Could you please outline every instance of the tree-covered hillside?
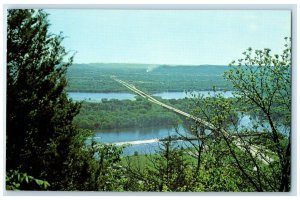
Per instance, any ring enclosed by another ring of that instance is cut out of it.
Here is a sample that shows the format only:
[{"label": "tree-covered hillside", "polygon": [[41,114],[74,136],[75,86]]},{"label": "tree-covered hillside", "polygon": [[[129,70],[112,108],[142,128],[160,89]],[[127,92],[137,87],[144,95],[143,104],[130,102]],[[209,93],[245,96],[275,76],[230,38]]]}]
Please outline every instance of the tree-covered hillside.
[{"label": "tree-covered hillside", "polygon": [[218,90],[231,90],[231,84],[222,77],[223,73],[228,70],[228,66],[203,65],[197,66],[188,66],[180,65],[176,66],[170,65],[159,65],[137,64],[73,64],[70,68],[67,75],[70,84],[67,91],[78,91],[101,92],[119,92],[128,91],[128,90],[110,78],[112,75],[135,85],[149,92],[176,91],[194,90],[198,91],[203,90],[211,90],[212,86],[216,86]]}]

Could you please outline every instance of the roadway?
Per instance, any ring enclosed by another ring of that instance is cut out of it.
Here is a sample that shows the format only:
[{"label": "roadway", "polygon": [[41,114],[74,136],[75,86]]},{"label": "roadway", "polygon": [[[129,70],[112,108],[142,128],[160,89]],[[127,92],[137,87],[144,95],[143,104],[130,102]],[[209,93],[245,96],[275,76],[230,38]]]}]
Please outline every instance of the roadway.
[{"label": "roadway", "polygon": [[[223,134],[226,138],[230,138],[237,147],[244,151],[246,151],[245,147],[245,141],[241,141],[241,139],[236,136],[231,135],[223,129],[218,128],[216,127],[212,124],[198,117],[196,117],[190,114],[173,107],[162,102],[156,99],[142,91],[138,89],[133,85],[119,79],[113,76],[111,76],[111,78],[124,86],[135,93],[151,102],[161,106],[178,114],[194,120],[194,121],[198,122],[213,131],[219,132]],[[252,145],[247,149],[252,155],[252,156],[256,157],[263,162],[267,164],[268,164],[274,160],[266,155],[265,155],[260,152],[258,147]]]}]

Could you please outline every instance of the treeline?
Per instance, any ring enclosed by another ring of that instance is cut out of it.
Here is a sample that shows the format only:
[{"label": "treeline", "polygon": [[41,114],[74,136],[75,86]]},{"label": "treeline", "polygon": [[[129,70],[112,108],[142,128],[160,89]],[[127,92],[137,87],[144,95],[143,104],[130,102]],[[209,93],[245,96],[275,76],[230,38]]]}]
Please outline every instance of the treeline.
[{"label": "treeline", "polygon": [[[138,97],[136,101],[124,100],[105,100],[105,99],[98,103],[93,103],[83,102],[79,115],[75,118],[75,122],[82,128],[85,128],[95,130],[108,129],[121,128],[144,127],[166,125],[177,125],[182,122],[183,118],[176,114],[148,101]],[[190,102],[190,100],[171,100],[166,102],[173,105],[180,109],[187,109]]]},{"label": "treeline", "polygon": [[135,64],[103,64],[73,64],[68,71],[67,77],[69,81],[68,91],[100,92],[127,92],[127,89],[109,77],[112,75],[117,76],[118,78],[126,81],[144,90],[152,93],[168,91],[172,92],[179,91],[196,91],[211,90],[212,85],[215,85],[218,90],[231,90],[232,88],[230,82],[226,81],[221,75],[228,69],[228,66],[200,65],[201,66],[181,66],[157,65]]}]

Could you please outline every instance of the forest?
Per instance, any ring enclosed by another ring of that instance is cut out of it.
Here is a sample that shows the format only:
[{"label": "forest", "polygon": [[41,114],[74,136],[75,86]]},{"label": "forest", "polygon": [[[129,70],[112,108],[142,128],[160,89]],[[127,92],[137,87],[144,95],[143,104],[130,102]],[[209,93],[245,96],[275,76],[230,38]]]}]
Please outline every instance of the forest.
[{"label": "forest", "polygon": [[[73,64],[74,56],[63,46],[64,36],[50,33],[48,15],[45,11],[30,9],[9,9],[7,19],[7,92],[6,135],[6,167],[5,182],[7,192],[30,191],[53,191],[144,192],[290,192],[291,186],[291,39],[286,36],[282,54],[273,56],[270,49],[254,50],[250,47],[241,53],[241,58],[225,66],[185,66],[149,65],[129,64],[121,70],[119,64]],[[96,103],[76,102],[69,98],[66,91],[119,92],[125,89],[108,77],[113,75],[123,78],[147,92],[194,90],[220,90],[233,89],[236,93],[234,98],[228,98],[218,95],[212,98],[196,97],[192,99],[162,100],[166,103],[189,112],[197,117],[187,125],[195,140],[188,149],[176,145],[176,141],[170,137],[165,138],[156,154],[127,156],[123,155],[124,145],[108,144],[96,141],[94,130],[116,127],[143,126],[149,125],[185,123],[185,119],[141,98],[134,101],[104,100]],[[239,129],[237,115],[250,113],[255,116],[259,116],[260,122],[250,130],[246,127]],[[258,130],[258,126],[266,122],[269,128]],[[281,132],[280,125],[287,126],[287,132]],[[87,144],[87,138],[91,138],[91,142]]]},{"label": "forest", "polygon": [[[136,101],[126,100],[102,100],[102,102],[94,103],[85,102],[83,103],[79,114],[75,117],[74,122],[78,124],[80,128],[85,128],[93,130],[113,129],[118,128],[125,128],[148,127],[154,126],[158,127],[162,125],[175,126],[182,123],[185,119],[185,118],[168,111],[165,109],[142,98],[138,97]],[[192,101],[191,99],[173,99],[169,100],[164,100],[165,102],[178,108],[186,111],[190,108]]]},{"label": "forest", "polygon": [[161,92],[190,91],[196,91],[211,90],[213,85],[219,90],[231,90],[232,88],[231,84],[222,76],[228,66],[209,65],[191,66],[177,65],[179,66],[165,65],[128,64],[117,63],[113,64],[97,64],[73,64],[69,69],[67,75],[69,82],[68,91],[83,92],[127,92],[126,88],[123,87],[110,78],[110,76],[116,76],[122,80],[126,80],[130,83],[150,93]]}]

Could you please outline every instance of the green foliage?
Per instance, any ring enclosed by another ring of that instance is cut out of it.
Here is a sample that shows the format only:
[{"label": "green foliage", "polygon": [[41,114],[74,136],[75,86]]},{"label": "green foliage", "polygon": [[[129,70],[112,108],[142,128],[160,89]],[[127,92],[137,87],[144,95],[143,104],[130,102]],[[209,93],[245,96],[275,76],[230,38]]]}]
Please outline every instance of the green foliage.
[{"label": "green foliage", "polygon": [[244,183],[238,172],[233,168],[231,166],[230,160],[227,159],[229,155],[223,155],[222,159],[222,163],[218,162],[218,160],[213,156],[209,154],[203,153],[203,159],[200,170],[193,176],[194,186],[194,191],[211,192],[233,192],[248,191],[249,185]]},{"label": "green foliage", "polygon": [[[187,159],[185,158],[183,150],[177,148],[173,149],[171,141],[166,141],[162,144],[162,148],[160,152],[160,157],[157,157],[154,161],[154,168],[150,168],[148,173],[155,177],[150,178],[148,185],[146,183],[144,187],[149,187],[148,190],[159,191],[184,191],[188,190],[189,181],[187,178],[187,173],[189,169],[189,164]],[[155,179],[156,176],[159,179]]]},{"label": "green foliage", "polygon": [[[122,128],[145,127],[164,125],[164,126],[171,125],[177,125],[182,122],[181,118],[174,113],[168,112],[163,108],[157,105],[153,104],[146,100],[140,98],[136,101],[124,100],[111,100],[107,101],[107,100],[97,103],[93,103],[83,102],[81,110],[79,114],[75,119],[75,122],[82,128],[97,130],[105,129]],[[180,107],[187,106],[187,102],[183,100],[178,100],[172,103]]]},{"label": "green foliage", "polygon": [[124,87],[109,77],[113,74],[122,80],[124,80],[150,93],[172,91],[189,91],[210,90],[212,85],[221,90],[229,90],[232,88],[229,82],[224,79],[221,75],[227,70],[227,66],[204,65],[196,66],[181,65],[177,66],[167,65],[132,64],[116,64],[118,63],[106,64],[101,63],[97,64],[73,64],[68,72],[68,79],[70,83],[67,91],[104,92],[128,92],[127,88]]},{"label": "green foliage", "polygon": [[8,10],[7,48],[7,144],[6,167],[7,171],[6,182],[7,190],[86,190],[121,191],[124,180],[122,167],[120,163],[121,148],[111,145],[95,144],[87,145],[85,141],[92,133],[87,130],[78,129],[73,124],[73,118],[78,114],[80,105],[69,100],[65,91],[67,85],[66,72],[72,61],[72,57],[67,58],[68,54],[62,45],[63,37],[59,35],[53,35],[48,32],[49,24],[46,13],[41,10]]},{"label": "green foliage", "polygon": [[145,191],[168,192],[185,192],[189,191],[196,192],[210,192],[214,191],[218,192],[223,191],[255,191],[241,176],[239,171],[232,167],[232,160],[230,154],[225,149],[225,144],[217,145],[215,146],[222,147],[223,151],[218,151],[219,155],[217,156],[210,151],[203,152],[200,171],[196,169],[195,157],[191,156],[188,149],[181,149],[177,147],[171,147],[168,141],[163,144],[161,151],[153,155],[130,156],[123,162],[126,166],[127,180],[127,185],[126,187],[128,191]]},{"label": "green foliage", "polygon": [[49,26],[46,13],[41,10],[12,9],[8,10],[7,37],[7,139],[6,159],[7,170],[17,169],[21,172],[26,172],[32,176],[43,180],[47,180],[51,185],[49,189],[60,189],[57,184],[64,178],[67,165],[65,162],[68,157],[68,148],[76,134],[75,128],[72,123],[73,118],[79,111],[80,105],[69,100],[64,89],[67,84],[65,76],[67,68],[71,65],[72,59],[61,44],[63,40],[63,36],[50,34],[48,30]]},{"label": "green foliage", "polygon": [[97,143],[93,140],[91,144],[86,144],[86,138],[92,136],[92,132],[87,130],[81,130],[81,136],[78,137],[77,143],[74,143],[71,148],[71,154],[68,161],[69,165],[69,170],[67,173],[67,178],[62,184],[64,185],[64,189],[74,191],[74,190],[85,191],[123,191],[124,183],[126,179],[124,168],[121,161],[122,157],[121,156],[123,149],[123,147],[117,147],[119,146]]},{"label": "green foliage", "polygon": [[[241,101],[249,107],[252,107],[252,112],[260,116],[260,119],[267,122],[271,129],[270,133],[271,139],[269,143],[279,159],[279,172],[278,178],[280,184],[273,186],[276,190],[283,191],[290,191],[290,156],[291,152],[290,144],[291,122],[291,47],[290,38],[285,38],[286,42],[284,49],[281,55],[271,55],[271,50],[266,48],[263,50],[256,50],[254,51],[250,48],[244,52],[244,58],[231,63],[231,70],[224,75],[230,81],[240,97]],[[287,128],[285,133],[280,130],[278,125],[285,125]],[[272,181],[277,183],[278,181]]]},{"label": "green foliage", "polygon": [[21,173],[17,170],[9,170],[7,174],[6,175],[6,190],[47,190],[50,185],[48,182],[43,180],[37,179],[31,176],[26,173]]},{"label": "green foliage", "polygon": [[[250,47],[243,53],[245,58],[237,60],[239,62],[234,61],[230,64],[231,68],[228,72],[225,73],[225,77],[232,83],[233,87],[237,90],[237,94],[248,104],[254,104],[257,110],[261,111],[264,115],[264,117],[276,118],[273,123],[283,123],[290,126],[291,120],[291,65],[291,49],[289,40],[286,38],[286,44],[282,55],[271,55],[271,50],[266,48],[263,50],[259,50],[253,51]],[[280,118],[276,117],[278,113],[282,116]]]},{"label": "green foliage", "polygon": [[207,98],[199,97],[201,98],[195,98],[194,101],[194,105],[195,107],[193,111],[193,114],[214,124],[216,127],[225,129],[229,127],[231,123],[237,123],[238,119],[238,116],[236,111],[241,108],[239,104],[238,103],[237,98],[226,98],[222,97],[219,93],[215,97]]},{"label": "green foliage", "polygon": [[[197,99],[198,110],[196,108],[194,114],[214,124],[216,128],[209,133],[204,135],[204,137],[200,139],[204,147],[201,155],[199,174],[199,178],[196,182],[200,190],[209,191],[279,191],[280,173],[278,159],[274,154],[273,143],[269,133],[259,132],[256,130],[249,130],[245,128],[241,129],[237,126],[239,120],[235,117],[244,110],[239,104],[238,99],[222,99],[222,97],[217,97],[214,101],[209,101],[206,99]],[[204,125],[196,124],[193,130],[195,135],[200,135],[201,133],[197,127],[201,127]],[[266,158],[266,156],[272,156],[273,162]],[[199,153],[199,149],[195,147],[195,152]]]},{"label": "green foliage", "polygon": [[190,161],[187,157],[184,150],[173,146],[169,140],[167,140],[162,144],[160,152],[154,155],[139,156],[138,158],[134,157],[127,160],[127,167],[128,179],[127,186],[129,191],[154,191],[159,192],[178,191],[191,191],[190,179],[190,171],[192,171],[192,166]]},{"label": "green foliage", "polygon": [[[197,107],[194,111],[195,115],[200,117],[213,124],[215,128],[201,140],[204,146],[201,158],[201,166],[199,172],[201,179],[198,183],[202,183],[199,188],[206,191],[288,191],[290,186],[290,132],[281,132],[280,125],[285,125],[288,131],[290,130],[291,101],[290,68],[291,67],[290,56],[290,46],[286,44],[286,48],[281,56],[271,56],[269,49],[257,50],[253,56],[251,47],[244,54],[246,58],[238,60],[237,65],[231,65],[230,70],[225,73],[225,77],[231,82],[236,92],[236,98],[230,99],[225,99],[221,96],[217,96],[210,99],[199,98],[195,100]],[[255,125],[254,129],[242,128],[238,128],[238,116],[242,116],[247,113],[258,117],[260,121]],[[203,127],[203,124],[196,124],[196,128],[194,128],[195,136],[200,134],[198,127]],[[258,129],[258,125],[265,126],[266,122],[270,128],[264,128],[263,131]],[[217,175],[211,178],[211,174]],[[198,152],[199,148],[194,148]]]},{"label": "green foliage", "polygon": [[114,145],[100,145],[98,144],[92,147],[97,154],[98,166],[99,168],[97,169],[98,173],[95,174],[97,178],[97,181],[98,185],[97,190],[104,191],[123,191],[124,184],[126,181],[126,176],[124,175],[125,169],[121,164],[121,160],[122,148],[118,147]]}]

